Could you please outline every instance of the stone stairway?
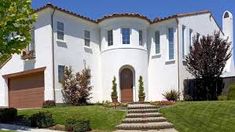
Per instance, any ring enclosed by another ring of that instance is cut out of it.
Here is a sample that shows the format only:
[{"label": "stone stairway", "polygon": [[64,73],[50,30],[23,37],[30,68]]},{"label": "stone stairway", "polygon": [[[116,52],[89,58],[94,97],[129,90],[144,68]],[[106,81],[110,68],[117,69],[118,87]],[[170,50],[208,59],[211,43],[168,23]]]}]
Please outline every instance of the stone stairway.
[{"label": "stone stairway", "polygon": [[151,103],[140,103],[134,102],[136,103],[132,103],[128,104],[128,113],[125,118],[120,125],[116,126],[117,131],[116,132],[143,131],[152,131],[173,132],[177,132],[174,128],[172,123],[167,122],[166,118],[162,117],[162,114],[158,112],[158,107],[150,104]]}]

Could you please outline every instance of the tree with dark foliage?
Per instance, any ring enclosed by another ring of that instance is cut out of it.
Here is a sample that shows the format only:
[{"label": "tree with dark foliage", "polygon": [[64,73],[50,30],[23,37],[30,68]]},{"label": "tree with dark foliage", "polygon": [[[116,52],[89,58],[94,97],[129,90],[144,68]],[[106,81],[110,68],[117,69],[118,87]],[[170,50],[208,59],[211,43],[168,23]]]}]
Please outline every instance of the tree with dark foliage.
[{"label": "tree with dark foliage", "polygon": [[90,85],[90,81],[91,77],[90,70],[89,68],[84,68],[80,73],[78,72],[75,76],[72,72],[72,68],[70,67],[65,67],[64,76],[64,80],[62,84],[63,84],[63,95],[66,103],[68,103],[74,105],[80,105],[87,104],[87,102],[90,98],[90,91],[92,88]]},{"label": "tree with dark foliage", "polygon": [[215,32],[213,36],[208,35],[206,36],[202,36],[200,39],[199,35],[195,36],[193,42],[193,46],[190,47],[190,51],[189,55],[186,56],[186,65],[187,71],[193,75],[196,79],[197,93],[201,96],[197,99],[200,100],[216,100],[219,93],[220,94],[222,90],[221,86],[219,88],[217,84],[221,79],[220,77],[223,71],[226,64],[226,62],[231,56],[230,44],[228,41],[228,39],[224,39],[220,38],[220,33]]}]

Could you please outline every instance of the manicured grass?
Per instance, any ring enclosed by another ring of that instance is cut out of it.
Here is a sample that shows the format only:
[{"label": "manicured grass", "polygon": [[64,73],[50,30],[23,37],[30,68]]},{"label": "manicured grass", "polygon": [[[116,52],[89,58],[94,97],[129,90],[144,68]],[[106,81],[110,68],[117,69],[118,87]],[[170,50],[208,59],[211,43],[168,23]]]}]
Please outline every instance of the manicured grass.
[{"label": "manicured grass", "polygon": [[89,119],[91,124],[92,129],[99,130],[109,131],[114,130],[116,125],[119,124],[124,117],[126,112],[117,110],[111,108],[107,108],[102,106],[98,106],[94,105],[95,106],[77,106],[57,107],[51,108],[35,109],[23,110],[19,110],[19,115],[24,115],[28,116],[39,111],[48,111],[52,113],[56,124],[64,124],[66,119],[67,119],[70,117],[86,119]]},{"label": "manicured grass", "polygon": [[169,107],[163,108],[160,111],[169,121],[173,123],[176,129],[180,132],[235,132],[235,101],[205,101],[203,102],[181,102],[177,103],[174,105]]}]

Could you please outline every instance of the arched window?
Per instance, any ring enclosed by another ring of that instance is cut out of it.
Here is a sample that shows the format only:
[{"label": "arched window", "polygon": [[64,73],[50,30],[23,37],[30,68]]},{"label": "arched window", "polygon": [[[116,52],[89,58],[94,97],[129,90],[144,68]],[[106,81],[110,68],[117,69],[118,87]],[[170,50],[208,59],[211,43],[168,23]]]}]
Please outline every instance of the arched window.
[{"label": "arched window", "polygon": [[229,13],[227,11],[224,15],[224,18],[228,18],[229,17]]}]

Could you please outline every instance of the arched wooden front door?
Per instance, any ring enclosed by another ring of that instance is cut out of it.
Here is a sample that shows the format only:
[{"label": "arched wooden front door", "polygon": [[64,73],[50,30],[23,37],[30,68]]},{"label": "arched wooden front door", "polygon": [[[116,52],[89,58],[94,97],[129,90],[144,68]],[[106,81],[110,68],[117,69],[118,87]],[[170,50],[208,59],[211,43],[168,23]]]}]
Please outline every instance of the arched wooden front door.
[{"label": "arched wooden front door", "polygon": [[126,68],[122,70],[120,74],[120,79],[121,95],[121,102],[133,102],[133,73],[130,69]]}]

